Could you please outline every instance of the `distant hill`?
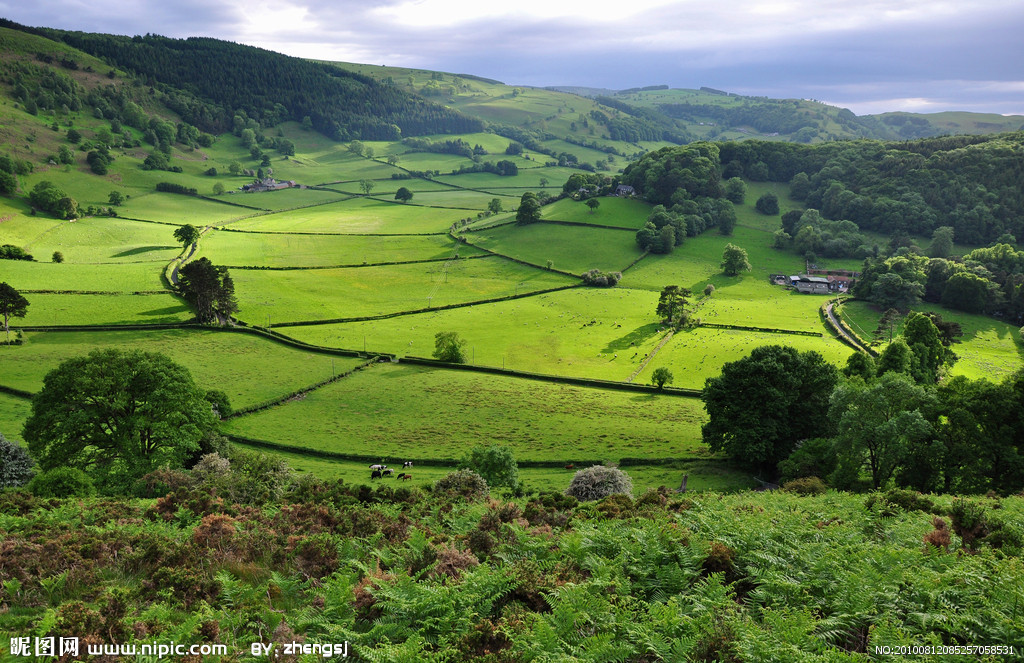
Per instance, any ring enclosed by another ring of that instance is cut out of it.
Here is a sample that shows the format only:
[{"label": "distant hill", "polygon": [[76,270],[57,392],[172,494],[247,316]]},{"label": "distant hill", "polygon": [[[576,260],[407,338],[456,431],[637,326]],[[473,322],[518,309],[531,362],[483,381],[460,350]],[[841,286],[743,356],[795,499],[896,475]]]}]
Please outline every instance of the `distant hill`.
[{"label": "distant hill", "polygon": [[230,42],[206,38],[173,39],[152,35],[134,37],[27,27],[3,20],[0,26],[52,40],[53,45],[42,47],[42,55],[50,51],[62,52],[69,46],[141,78],[146,84],[171,95],[175,111],[187,122],[206,132],[221,133],[231,129],[237,114],[272,125],[285,120],[303,121],[307,116],[315,129],[336,140],[364,139],[387,140],[409,135],[466,133],[482,130],[482,122],[376,80],[327,65]]}]

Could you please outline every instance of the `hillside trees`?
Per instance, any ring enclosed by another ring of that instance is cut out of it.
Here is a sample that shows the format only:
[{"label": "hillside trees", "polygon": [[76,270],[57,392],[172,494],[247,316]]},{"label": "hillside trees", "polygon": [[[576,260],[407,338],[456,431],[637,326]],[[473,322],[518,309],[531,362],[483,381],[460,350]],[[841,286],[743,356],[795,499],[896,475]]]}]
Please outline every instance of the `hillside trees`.
[{"label": "hillside trees", "polygon": [[725,274],[729,276],[734,276],[738,275],[743,271],[751,271],[751,266],[748,260],[747,252],[743,249],[730,243],[728,243],[723,252],[723,258],[721,265]]},{"label": "hillside trees", "polygon": [[675,285],[664,286],[660,294],[656,312],[665,323],[676,327],[685,326],[688,320],[688,315],[686,308],[691,292],[688,288]]},{"label": "hillside trees", "polygon": [[406,187],[400,187],[396,192],[394,198],[399,201],[405,203],[409,201],[413,198],[413,192]]},{"label": "hillside trees", "polygon": [[799,352],[793,348],[775,345],[755,348],[748,357],[724,365],[720,376],[707,379],[701,396],[710,420],[702,428],[703,441],[714,451],[724,451],[738,462],[758,470],[770,478],[775,477],[777,464],[791,454],[800,440],[818,437],[828,432],[827,410],[830,396],[838,380],[838,371],[815,352]]},{"label": "hillside trees", "polygon": [[77,201],[51,182],[44,180],[35,185],[29,195],[29,200],[33,206],[62,219],[68,219],[77,218],[80,214],[79,206]]},{"label": "hillside trees", "polygon": [[719,148],[717,144],[698,142],[684,146],[663,148],[644,156],[640,161],[630,164],[623,173],[622,182],[632,186],[651,203],[669,206],[685,199],[720,198],[723,194],[719,171]]},{"label": "hillside trees", "polygon": [[44,378],[43,388],[33,397],[30,415],[24,426],[24,436],[30,452],[43,471],[66,466],[88,471],[108,492],[123,490],[135,479],[161,466],[180,467],[188,455],[199,448],[201,439],[217,424],[210,405],[186,369],[161,354],[107,349],[64,361]]},{"label": "hillside trees", "polygon": [[219,314],[227,317],[237,311],[237,303],[235,299],[233,282],[226,267],[213,265],[206,256],[185,264],[179,271],[178,289],[181,294],[195,309],[197,318],[200,322],[214,322]]}]

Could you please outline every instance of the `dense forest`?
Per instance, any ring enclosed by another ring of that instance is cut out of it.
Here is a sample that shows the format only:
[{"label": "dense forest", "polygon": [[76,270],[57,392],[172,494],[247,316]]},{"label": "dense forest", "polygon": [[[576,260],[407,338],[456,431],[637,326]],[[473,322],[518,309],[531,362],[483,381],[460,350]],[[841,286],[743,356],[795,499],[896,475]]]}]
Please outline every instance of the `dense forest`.
[{"label": "dense forest", "polygon": [[148,85],[167,92],[184,91],[186,95],[171,94],[183,101],[177,105],[169,104],[186,122],[212,134],[231,130],[233,117],[240,111],[268,126],[283,120],[301,121],[308,116],[313,128],[336,140],[393,140],[405,135],[472,132],[482,130],[482,122],[369,78],[326,64],[313,62],[243,45],[209,38],[172,39],[154,35],[129,37],[103,34],[27,28],[5,21],[0,25],[44,36],[62,42],[142,77]]}]

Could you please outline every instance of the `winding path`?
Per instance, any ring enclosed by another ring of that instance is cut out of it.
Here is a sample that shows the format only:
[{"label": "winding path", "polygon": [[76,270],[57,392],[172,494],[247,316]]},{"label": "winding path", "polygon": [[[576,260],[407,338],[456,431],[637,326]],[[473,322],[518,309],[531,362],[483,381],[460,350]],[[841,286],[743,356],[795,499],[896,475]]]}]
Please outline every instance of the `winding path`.
[{"label": "winding path", "polygon": [[833,310],[834,303],[828,303],[825,310],[829,322],[833,329],[844,339],[859,351],[869,355],[871,354],[867,348],[856,338],[849,334],[839,322]]}]

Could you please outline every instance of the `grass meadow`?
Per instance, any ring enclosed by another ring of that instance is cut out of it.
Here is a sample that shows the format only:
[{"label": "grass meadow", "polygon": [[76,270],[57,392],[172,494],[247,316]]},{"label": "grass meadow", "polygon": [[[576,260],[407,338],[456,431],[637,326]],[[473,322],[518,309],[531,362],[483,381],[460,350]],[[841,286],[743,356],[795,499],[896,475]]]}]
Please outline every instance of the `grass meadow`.
[{"label": "grass meadow", "polygon": [[569,198],[560,200],[543,208],[543,218],[549,220],[620,227],[638,229],[642,228],[651,212],[651,205],[633,199],[610,197],[602,197],[597,199],[600,205],[593,213],[584,201],[576,201]]},{"label": "grass meadow", "polygon": [[511,225],[465,234],[466,240],[472,244],[534,265],[545,266],[550,262],[553,268],[579,274],[595,268],[607,271],[621,271],[642,255],[630,231],[552,224],[540,222],[525,226]]},{"label": "grass meadow", "polygon": [[26,317],[19,323],[28,326],[67,325],[156,324],[183,322],[194,318],[194,313],[184,301],[168,292],[164,294],[135,295],[131,294],[107,295],[81,294],[77,295],[36,293],[26,296],[30,301]]},{"label": "grass meadow", "polygon": [[65,263],[117,263],[156,262],[165,264],[181,252],[182,247],[173,237],[174,228],[163,224],[145,223],[118,218],[100,217],[90,217],[71,222],[64,222],[34,240],[25,250],[34,251],[37,261],[49,260],[55,250],[63,254]]},{"label": "grass meadow", "polygon": [[246,334],[200,329],[172,329],[174,330],[79,332],[26,332],[24,346],[0,346],[3,370],[0,374],[0,385],[35,392],[42,388],[44,376],[66,359],[87,354],[92,350],[106,348],[160,352],[189,369],[197,384],[206,389],[221,389],[228,395],[234,408],[249,406],[282,396],[345,371],[359,363],[359,359],[331,356],[294,349],[266,339]]},{"label": "grass meadow", "polygon": [[471,246],[457,243],[446,235],[417,236],[307,235],[212,231],[202,237],[199,253],[219,265],[282,267],[300,267],[342,265],[420,260],[450,259],[457,250],[461,258],[484,253]]},{"label": "grass meadow", "polygon": [[453,222],[467,215],[467,210],[444,208],[431,208],[416,204],[407,205],[370,198],[359,197],[340,202],[301,209],[249,217],[230,224],[232,229],[272,232],[353,233],[391,234],[425,233],[444,233]]},{"label": "grass meadow", "polygon": [[352,349],[427,357],[433,352],[435,333],[442,331],[456,331],[466,342],[465,352],[470,363],[547,374],[624,381],[638,368],[641,358],[655,348],[664,333],[655,314],[657,295],[651,292],[616,289],[577,288],[507,301],[372,321],[283,328],[282,333],[309,343]]},{"label": "grass meadow", "polygon": [[128,292],[166,290],[161,278],[165,263],[156,262],[109,264],[81,264],[4,260],[0,266],[0,279],[7,282],[20,291],[32,290],[83,291]]},{"label": "grass meadow", "polygon": [[284,405],[225,422],[225,432],[318,450],[376,455],[394,460],[459,458],[472,446],[496,443],[512,448],[517,458],[561,462],[576,460],[617,460],[623,457],[676,458],[700,452],[700,427],[706,419],[699,399],[585,388],[483,374],[380,363]]},{"label": "grass meadow", "polygon": [[[0,393],[0,433],[7,439],[14,442],[24,442],[21,433],[23,424],[30,414],[30,408],[31,402],[27,399],[10,395],[5,393]],[[6,349],[0,346],[0,351]]]},{"label": "grass meadow", "polygon": [[270,317],[272,323],[370,316],[483,300],[573,284],[576,280],[567,276],[517,264],[499,257],[490,257],[484,259],[412,264],[297,271],[238,270],[232,271],[239,307],[238,318],[261,325]]}]

